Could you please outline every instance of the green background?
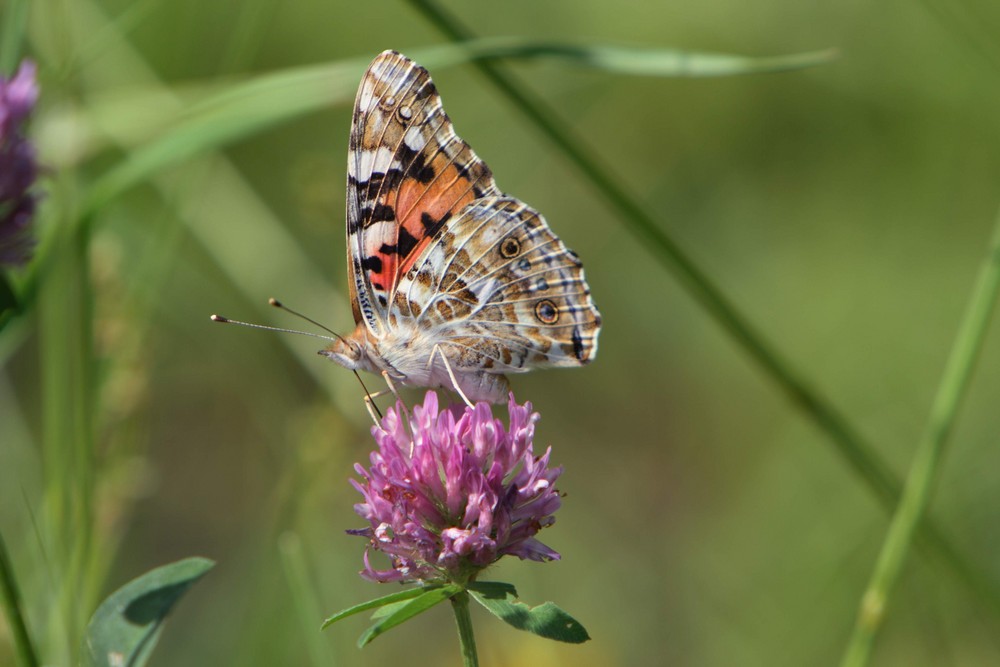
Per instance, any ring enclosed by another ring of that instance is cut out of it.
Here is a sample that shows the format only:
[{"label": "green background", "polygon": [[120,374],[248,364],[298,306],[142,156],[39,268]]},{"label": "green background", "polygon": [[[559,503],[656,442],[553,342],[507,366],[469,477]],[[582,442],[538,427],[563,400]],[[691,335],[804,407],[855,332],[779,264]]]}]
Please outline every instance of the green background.
[{"label": "green background", "polygon": [[[361,617],[318,631],[322,618],[339,609],[392,590],[359,579],[363,541],[343,532],[360,525],[347,479],[372,448],[359,388],[348,372],[314,355],[318,340],[214,326],[210,313],[284,327],[302,324],[265,305],[272,296],[341,332],[352,328],[344,260],[344,180],[355,71],[347,98],[254,132],[214,152],[199,151],[97,207],[83,235],[67,234],[101,177],[175,125],[197,99],[260,74],[306,65],[366,61],[387,47],[415,56],[446,41],[412,5],[402,2],[37,0],[29,4],[24,51],[39,63],[42,96],[32,129],[47,171],[39,230],[45,262],[14,278],[37,286],[24,312],[0,333],[0,519],[26,599],[28,620],[47,664],[70,664],[82,624],[104,594],[152,567],[194,554],[219,562],[174,610],[151,665],[460,664],[454,622],[443,605],[358,651]],[[785,0],[680,3],[511,0],[503,3],[448,3],[476,33],[766,56],[838,48],[836,62],[799,71],[720,78],[639,78],[540,57],[508,64],[533,92],[547,101],[792,366],[835,405],[902,478],[908,469],[987,242],[1000,197],[1000,4],[985,2],[813,3]],[[519,633],[477,609],[474,616],[483,665],[829,665],[840,660],[889,517],[825,435],[702,308],[553,145],[469,64],[431,70],[456,129],[492,167],[501,188],[535,206],[581,258],[604,323],[597,360],[587,368],[515,376],[514,391],[541,413],[535,449],[552,446],[565,504],[541,539],[564,555],[558,564],[504,562],[487,577],[515,583],[526,602],[555,601],[585,624],[594,641],[569,647]],[[1000,339],[990,332],[932,497],[931,514],[963,557],[999,581]],[[873,665],[985,665],[1000,662],[1000,612],[916,548],[890,604]],[[0,623],[0,665],[13,662],[10,636]]]}]

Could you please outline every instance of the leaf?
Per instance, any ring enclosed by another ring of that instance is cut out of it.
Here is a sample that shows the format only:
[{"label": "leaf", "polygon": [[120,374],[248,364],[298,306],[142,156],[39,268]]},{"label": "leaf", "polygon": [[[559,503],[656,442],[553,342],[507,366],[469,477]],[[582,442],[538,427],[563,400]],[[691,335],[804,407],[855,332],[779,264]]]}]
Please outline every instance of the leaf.
[{"label": "leaf", "polygon": [[364,646],[380,635],[440,603],[458,593],[463,589],[459,586],[453,584],[429,590],[425,590],[422,594],[400,607],[394,612],[381,619],[366,630],[361,636],[358,641],[359,648]]},{"label": "leaf", "polygon": [[139,667],[146,663],[157,641],[164,619],[181,596],[214,565],[213,561],[203,558],[193,557],[154,569],[124,585],[107,598],[96,610],[88,626],[84,642],[84,664],[88,667]]},{"label": "leaf", "polygon": [[347,104],[353,97],[357,82],[364,68],[361,62],[349,61],[330,65],[298,68],[263,76],[226,88],[220,93],[185,110],[173,125],[147,144],[129,153],[128,157],[96,182],[85,204],[84,213],[96,211],[113,198],[162,169],[182,162],[203,152],[218,149],[235,141],[255,134],[274,124],[326,106]]},{"label": "leaf", "polygon": [[469,586],[472,597],[493,614],[513,627],[530,632],[542,637],[570,643],[581,643],[590,639],[589,634],[580,623],[552,602],[547,602],[534,607],[530,607],[517,599],[516,592],[511,585],[498,582],[477,582]]},{"label": "leaf", "polygon": [[[96,211],[108,202],[160,170],[180,163],[202,153],[220,148],[258,133],[272,126],[324,108],[349,105],[353,102],[360,79],[370,60],[369,56],[324,64],[299,67],[262,75],[225,87],[184,109],[172,120],[164,122],[158,136],[136,149],[95,183],[84,205],[84,216]],[[477,57],[476,51],[448,45],[424,51],[430,62],[443,66],[461,63]],[[150,98],[150,91],[138,91],[132,98],[124,97],[102,111],[104,117],[97,125],[107,124],[116,117],[131,114],[136,102]]]},{"label": "leaf", "polygon": [[[350,104],[370,57],[296,68],[263,75],[226,87],[181,111],[179,115],[160,129],[160,135],[137,149],[94,184],[83,208],[85,216],[101,208],[104,204],[163,168],[175,165],[203,152],[214,150],[256,134],[272,126],[326,107]],[[837,57],[834,50],[758,58],[726,54],[684,51],[675,49],[636,48],[564,42],[541,42],[530,38],[496,37],[414,50],[410,55],[432,71],[474,60],[505,58],[560,58],[579,64],[619,74],[670,77],[713,77],[796,69],[827,63]],[[112,109],[103,111],[104,119],[98,125],[133,113],[136,102],[149,98],[149,91],[139,91],[133,98],[123,97]]]},{"label": "leaf", "polygon": [[778,72],[817,66],[831,62],[839,56],[837,50],[832,49],[775,56],[754,57],[724,53],[704,52],[665,48],[651,48],[554,41],[539,41],[531,38],[511,37],[496,37],[456,43],[467,48],[473,58],[562,58],[576,65],[586,66],[617,74],[644,76],[700,78]]},{"label": "leaf", "polygon": [[421,595],[429,590],[438,589],[437,585],[427,587],[419,587],[405,590],[361,603],[336,613],[326,619],[322,624],[321,629],[326,629],[329,625],[348,617],[370,609],[381,607],[402,601],[410,600]]},{"label": "leaf", "polygon": [[395,613],[399,609],[405,605],[408,601],[404,600],[386,605],[375,610],[371,616],[371,620],[377,620],[388,616]]},{"label": "leaf", "polygon": [[477,581],[468,585],[469,591],[479,592],[488,597],[493,598],[502,598],[507,595],[517,598],[518,594],[514,585],[505,582]]}]

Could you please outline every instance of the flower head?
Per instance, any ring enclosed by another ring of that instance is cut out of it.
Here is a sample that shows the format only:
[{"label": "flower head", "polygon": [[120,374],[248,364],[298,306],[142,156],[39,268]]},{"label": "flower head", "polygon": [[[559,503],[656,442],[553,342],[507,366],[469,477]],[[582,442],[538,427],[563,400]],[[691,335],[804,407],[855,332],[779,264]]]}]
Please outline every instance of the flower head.
[{"label": "flower head", "polygon": [[38,90],[35,78],[35,66],[26,60],[20,66],[16,74],[10,79],[0,78],[0,265],[22,265],[30,256],[34,242],[30,234],[30,223],[35,210],[36,200],[29,190],[38,175],[34,148],[23,135],[23,124],[33,108],[38,96]]},{"label": "flower head", "polygon": [[369,561],[367,549],[362,576],[375,581],[448,581],[466,584],[480,571],[506,554],[537,561],[559,559],[559,554],[534,538],[541,529],[553,524],[562,499],[553,485],[563,468],[548,468],[550,449],[536,459],[531,446],[538,414],[532,412],[530,403],[519,405],[509,396],[509,429],[493,417],[490,405],[482,401],[474,407],[454,406],[439,411],[437,394],[428,390],[423,404],[415,407],[411,415],[400,403],[389,409],[380,426],[371,428],[379,448],[371,454],[369,471],[357,463],[355,469],[362,479],[350,481],[365,498],[354,510],[370,523],[368,528],[348,532],[369,538],[369,547],[388,554],[392,568],[377,571]]}]

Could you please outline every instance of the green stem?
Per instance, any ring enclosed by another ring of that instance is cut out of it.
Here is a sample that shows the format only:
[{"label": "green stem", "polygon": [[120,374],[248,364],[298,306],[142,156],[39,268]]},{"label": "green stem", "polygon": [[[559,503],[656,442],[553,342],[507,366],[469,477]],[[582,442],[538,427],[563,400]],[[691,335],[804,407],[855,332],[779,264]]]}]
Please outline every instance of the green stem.
[{"label": "green stem", "polygon": [[[75,428],[71,458],[75,463],[72,473],[74,490],[72,512],[74,535],[69,571],[69,579],[75,591],[72,637],[82,636],[89,610],[93,609],[100,582],[94,576],[94,487],[96,471],[95,447],[97,396],[100,389],[97,373],[96,351],[94,347],[94,296],[90,283],[90,227],[81,226],[72,230],[72,242],[74,285],[78,304],[73,323],[75,331],[70,334],[69,342],[74,354],[73,383],[73,421]],[[72,656],[78,647],[75,642],[69,645]]]},{"label": "green stem", "polygon": [[[70,455],[74,435],[72,425],[73,402],[69,390],[73,383],[67,377],[74,361],[67,341],[72,330],[70,313],[76,300],[65,298],[71,292],[71,264],[66,239],[58,232],[52,252],[54,260],[39,281],[39,364],[41,372],[42,420],[42,461],[44,480],[45,542],[53,557],[53,589],[56,593],[55,603],[48,605],[49,618],[43,627],[47,627],[48,646],[56,647],[59,640],[69,636],[70,614],[67,601],[76,598],[68,589],[67,572],[69,568],[71,537],[74,533],[70,518],[72,503],[72,470],[74,465]],[[70,659],[67,653],[52,656],[60,662]],[[64,643],[57,648],[66,651]],[[56,218],[48,221],[55,224]]]},{"label": "green stem", "polygon": [[862,667],[867,664],[876,634],[881,626],[890,594],[899,577],[914,534],[927,508],[945,445],[962,399],[966,392],[1000,289],[1000,214],[998,214],[990,251],[982,266],[969,304],[949,357],[939,388],[934,400],[926,428],[916,452],[899,505],[893,517],[867,589],[862,598],[855,626],[842,662],[842,667]]},{"label": "green stem", "polygon": [[0,76],[12,76],[20,54],[26,27],[28,10],[28,0],[8,0],[7,5],[0,18],[2,25],[0,29]]},{"label": "green stem", "polygon": [[474,634],[469,607],[470,596],[467,592],[463,591],[450,598],[456,619],[463,662],[464,667],[478,667],[478,660]]},{"label": "green stem", "polygon": [[[720,291],[707,276],[657,224],[655,216],[606,169],[586,141],[541,98],[533,94],[528,87],[490,62],[480,60],[473,64],[534,123],[589,181],[619,215],[623,224],[666,269],[671,272],[718,323],[759,365],[788,397],[828,435],[841,456],[867,485],[888,512],[893,512],[900,497],[902,485],[887,463],[832,404],[793,369]],[[925,518],[920,527],[919,542],[950,569],[972,592],[1000,614],[1000,591],[990,578],[964,558],[934,524]],[[475,38],[471,31],[431,0],[409,0],[454,42]]]},{"label": "green stem", "polygon": [[308,566],[299,536],[291,531],[279,536],[278,546],[282,564],[292,597],[294,607],[299,616],[299,624],[303,629],[308,628],[303,637],[312,664],[316,666],[337,664],[326,639],[312,628],[316,618],[321,618],[320,606],[316,594],[318,588],[310,575]]},{"label": "green stem", "polygon": [[49,607],[53,616],[48,625],[53,642],[63,642],[61,654],[56,656],[56,663],[74,663],[78,642],[73,638],[80,637],[93,600],[87,589],[93,582],[88,581],[93,546],[94,422],[95,395],[97,390],[92,337],[92,295],[89,286],[89,236],[86,227],[73,228],[75,191],[71,175],[64,173],[53,184],[50,194],[55,204],[49,209],[57,212],[47,222],[58,227],[54,232],[52,259],[45,274],[40,277],[39,312],[40,359],[43,408],[43,448],[48,538],[53,550],[58,580],[56,586],[58,601]]},{"label": "green stem", "polygon": [[12,565],[2,534],[0,534],[0,600],[14,639],[14,644],[20,667],[36,667],[40,664],[35,653],[27,628],[26,622],[21,610],[20,598]]}]

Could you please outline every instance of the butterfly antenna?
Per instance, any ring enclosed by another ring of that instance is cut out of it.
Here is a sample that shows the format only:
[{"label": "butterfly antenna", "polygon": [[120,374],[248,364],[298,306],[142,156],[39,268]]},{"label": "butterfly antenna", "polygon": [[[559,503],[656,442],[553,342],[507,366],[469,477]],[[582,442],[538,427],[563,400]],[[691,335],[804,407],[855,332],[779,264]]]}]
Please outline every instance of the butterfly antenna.
[{"label": "butterfly antenna", "polygon": [[357,370],[352,370],[362,387],[367,399],[366,403],[372,407],[378,416],[380,422],[383,418],[382,414],[366,386]]},{"label": "butterfly antenna", "polygon": [[281,302],[274,298],[270,298],[268,302],[272,306],[285,311],[308,322],[321,329],[331,334],[342,341],[346,343],[344,337],[309,317],[286,306]]},{"label": "butterfly antenna", "polygon": [[234,320],[216,314],[212,314],[210,319],[215,322],[231,324],[235,324],[248,327],[272,331],[295,334],[319,338],[324,340],[333,341],[337,339],[331,337],[315,333],[263,325]]},{"label": "butterfly antenna", "polygon": [[[334,338],[315,333],[250,323],[234,320],[215,314],[211,315],[211,320],[215,322],[234,324],[265,330],[296,334],[319,338],[324,340],[333,341],[338,339],[347,343],[343,336],[310,318],[286,306],[274,298],[269,298],[269,305],[285,311],[306,321],[331,334]],[[375,404],[374,399],[357,371],[352,370],[361,385],[370,405],[381,420],[383,416],[377,405]]]}]

